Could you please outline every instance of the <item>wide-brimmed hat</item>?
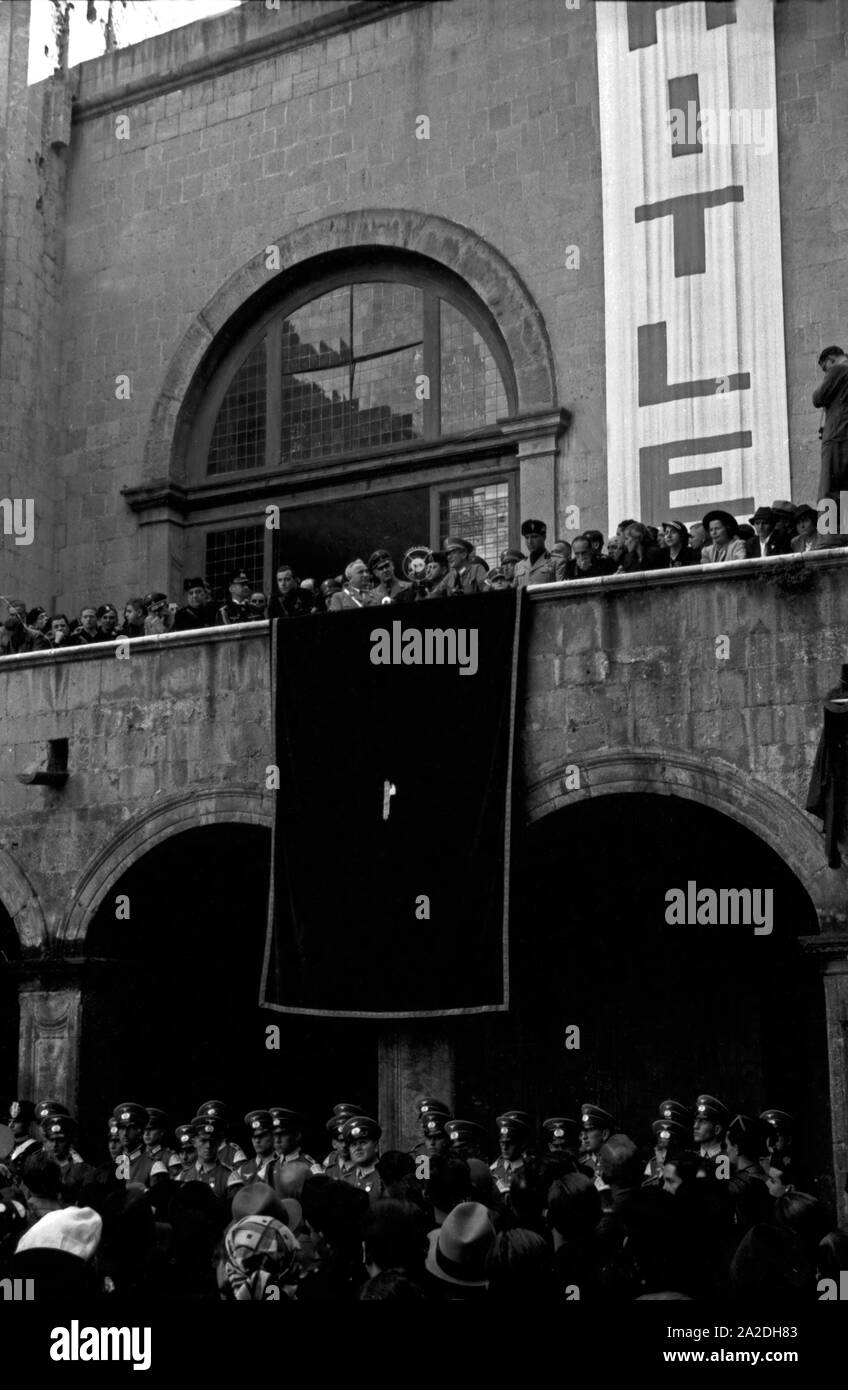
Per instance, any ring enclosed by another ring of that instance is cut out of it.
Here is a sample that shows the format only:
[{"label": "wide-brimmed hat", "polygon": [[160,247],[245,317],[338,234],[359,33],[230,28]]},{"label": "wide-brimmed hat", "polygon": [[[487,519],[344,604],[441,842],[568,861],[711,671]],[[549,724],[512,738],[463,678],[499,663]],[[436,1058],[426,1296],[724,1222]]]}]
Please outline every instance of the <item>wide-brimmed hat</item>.
[{"label": "wide-brimmed hat", "polygon": [[818,523],[819,512],[812,505],[804,503],[797,506],[794,512],[794,519],[796,522],[806,516],[810,516]]},{"label": "wide-brimmed hat", "polygon": [[701,523],[708,536],[710,523],[714,520],[720,521],[725,527],[731,537],[737,534],[738,530],[738,524],[736,518],[726,511],[720,509],[716,509],[707,513],[702,519]]},{"label": "wide-brimmed hat", "polygon": [[754,515],[749,518],[749,523],[754,524],[761,522],[769,523],[774,522],[778,519],[778,514],[774,508],[763,506],[759,506]]},{"label": "wide-brimmed hat", "polygon": [[478,1202],[466,1202],[458,1205],[448,1214],[441,1228],[430,1233],[426,1269],[437,1278],[451,1284],[480,1287],[486,1285],[485,1263],[495,1237],[488,1209]]},{"label": "wide-brimmed hat", "polygon": [[773,512],[782,515],[793,517],[796,509],[794,504],[790,500],[784,499],[778,499],[772,501],[770,509]]}]

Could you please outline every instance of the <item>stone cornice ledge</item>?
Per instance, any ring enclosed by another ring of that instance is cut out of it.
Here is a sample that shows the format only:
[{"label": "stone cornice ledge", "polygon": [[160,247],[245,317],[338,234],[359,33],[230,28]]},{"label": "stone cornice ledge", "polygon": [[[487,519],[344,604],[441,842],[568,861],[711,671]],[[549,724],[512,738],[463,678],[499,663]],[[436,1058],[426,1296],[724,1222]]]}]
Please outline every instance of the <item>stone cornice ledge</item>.
[{"label": "stone cornice ledge", "polygon": [[256,62],[265,61],[280,54],[421,6],[426,0],[354,0],[354,3],[341,4],[325,14],[270,34],[264,34],[224,53],[190,60],[173,69],[126,82],[111,90],[89,98],[82,96],[74,100],[72,118],[74,124],[160,96],[192,84],[222,75]]},{"label": "stone cornice ledge", "polygon": [[245,638],[260,638],[268,645],[269,619],[225,625],[182,632],[156,634],[129,639],[118,639],[79,646],[45,650],[0,657],[0,674],[48,663],[52,665],[91,660],[113,660],[115,646],[119,640],[130,640],[132,655],[171,648],[188,647],[233,641]]},{"label": "stone cornice ledge", "polygon": [[543,602],[571,597],[576,598],[621,591],[642,590],[709,581],[716,579],[737,580],[767,575],[770,571],[779,573],[788,566],[811,565],[823,568],[835,568],[844,565],[848,559],[848,547],[823,549],[809,552],[717,563],[708,563],[673,569],[654,570],[632,574],[616,574],[581,580],[569,580],[526,586],[532,602]]}]

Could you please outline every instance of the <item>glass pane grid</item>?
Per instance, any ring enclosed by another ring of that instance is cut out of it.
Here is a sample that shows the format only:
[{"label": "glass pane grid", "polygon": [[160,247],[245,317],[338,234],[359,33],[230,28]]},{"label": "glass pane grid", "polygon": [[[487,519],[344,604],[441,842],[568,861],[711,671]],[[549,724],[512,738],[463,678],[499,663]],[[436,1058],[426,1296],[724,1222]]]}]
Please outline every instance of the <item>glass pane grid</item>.
[{"label": "glass pane grid", "polygon": [[416,342],[422,338],[423,308],[423,291],[417,287],[396,282],[353,284],[353,349],[356,357],[389,351],[401,345]]},{"label": "glass pane grid", "polygon": [[206,554],[205,575],[216,601],[223,604],[229,597],[228,584],[232,573],[243,568],[255,589],[261,590],[263,585],[264,557],[264,527],[259,525],[208,532],[206,538]]},{"label": "glass pane grid", "polygon": [[367,447],[421,438],[423,434],[423,401],[416,400],[415,379],[423,365],[422,349],[418,347],[369,360],[356,366],[354,378],[353,423],[354,447]]},{"label": "glass pane grid", "polygon": [[501,552],[509,546],[509,483],[505,481],[456,491],[442,492],[439,499],[440,538],[442,546],[449,535],[458,535],[473,543],[477,554],[491,567],[497,567]]},{"label": "glass pane grid", "polygon": [[350,286],[345,286],[308,303],[282,321],[282,369],[284,376],[296,372],[337,366],[350,360]]},{"label": "glass pane grid", "polygon": [[492,354],[481,336],[467,319],[453,305],[441,300],[441,433],[447,434],[495,423],[497,419],[507,413],[507,400],[502,378]]},{"label": "glass pane grid", "polygon": [[220,407],[211,438],[208,459],[208,470],[210,474],[259,468],[264,466],[266,430],[266,366],[265,339],[256,345],[237,372],[225,395]]},{"label": "glass pane grid", "polygon": [[314,372],[305,376],[289,377],[283,379],[281,463],[299,463],[348,451],[352,448],[351,408],[349,383],[350,371],[347,366],[333,370]]}]

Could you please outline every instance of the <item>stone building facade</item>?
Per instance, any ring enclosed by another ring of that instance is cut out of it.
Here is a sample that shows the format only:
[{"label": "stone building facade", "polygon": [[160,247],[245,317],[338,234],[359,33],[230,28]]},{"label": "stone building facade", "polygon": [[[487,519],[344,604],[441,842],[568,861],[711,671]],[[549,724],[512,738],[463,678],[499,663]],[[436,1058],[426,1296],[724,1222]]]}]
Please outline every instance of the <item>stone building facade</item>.
[{"label": "stone building facade", "polygon": [[[552,533],[568,535],[574,505],[584,526],[605,527],[605,362],[599,107],[593,3],[523,0],[250,3],[27,87],[28,5],[15,0],[0,7],[0,280],[0,491],[35,499],[35,544],[2,539],[2,590],[61,611],[162,587],[177,599],[186,576],[244,565],[266,589],[280,557],[321,575],[368,543],[437,543],[449,523],[477,508],[483,548],[518,542],[521,518],[541,515]],[[718,590],[694,578],[656,593],[637,584],[565,601],[561,592],[535,602],[529,694],[522,720],[528,820],[567,810],[565,767],[588,758],[591,795],[672,794],[710,806],[783,852],[814,916],[800,933],[826,962],[825,1015],[834,1169],[846,1172],[844,875],[827,870],[813,823],[798,810],[816,737],[819,702],[841,663],[840,560],[817,561],[817,596],[792,599],[791,622],[751,571]],[[21,1032],[20,1083],[31,1089],[51,1073],[77,1101],[85,1000],[103,999],[112,957],[98,913],[132,865],[176,835],[221,825],[267,827],[264,635],[259,631],[147,642],[125,669],[96,652],[12,659],[5,668],[5,780],[39,761],[49,740],[69,738],[70,780],[62,792],[11,782],[0,823],[5,953],[15,966],[7,1016]],[[810,392],[816,353],[847,314],[848,53],[838,0],[774,5],[791,496],[813,499],[819,462]],[[393,1135],[402,1137],[410,1099],[427,1085],[454,1089],[464,1033],[393,1029],[371,1039],[382,1060],[372,1082]],[[697,635],[699,620],[742,643],[720,686],[681,677],[700,661],[698,640],[662,651],[667,623]],[[327,447],[297,453],[310,409],[326,422]],[[239,457],[235,470],[214,467],[216,446]],[[567,265],[566,247],[579,247],[579,268]],[[368,287],[391,285],[384,302]]]}]

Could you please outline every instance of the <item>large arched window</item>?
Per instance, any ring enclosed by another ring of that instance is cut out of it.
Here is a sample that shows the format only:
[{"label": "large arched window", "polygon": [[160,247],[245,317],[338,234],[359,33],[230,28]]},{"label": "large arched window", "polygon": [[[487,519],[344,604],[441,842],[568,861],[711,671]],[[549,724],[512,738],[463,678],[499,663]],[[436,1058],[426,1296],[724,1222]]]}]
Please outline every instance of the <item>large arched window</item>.
[{"label": "large arched window", "polygon": [[[408,545],[426,542],[437,547],[449,530],[463,530],[490,564],[514,537],[514,453],[497,424],[517,410],[514,376],[504,340],[491,313],[458,278],[415,256],[389,258],[377,252],[302,281],[219,347],[193,416],[188,452],[188,480],[193,506],[204,512],[205,549],[190,546],[193,559],[219,585],[227,569],[243,565],[258,583],[282,556],[309,572],[339,568],[341,558],[386,545],[399,556]],[[262,498],[279,502],[285,516],[281,534],[269,542],[260,524],[234,525],[235,518],[264,511],[255,504]],[[313,538],[324,537],[326,557]],[[211,523],[216,502],[225,508]]]}]

